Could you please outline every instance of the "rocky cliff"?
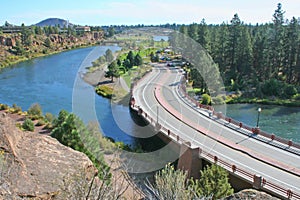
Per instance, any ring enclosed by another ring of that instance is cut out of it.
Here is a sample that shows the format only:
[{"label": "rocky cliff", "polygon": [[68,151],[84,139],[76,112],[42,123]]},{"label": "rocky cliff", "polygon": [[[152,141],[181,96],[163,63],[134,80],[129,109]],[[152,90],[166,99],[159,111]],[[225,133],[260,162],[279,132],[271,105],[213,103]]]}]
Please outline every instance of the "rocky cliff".
[{"label": "rocky cliff", "polygon": [[98,172],[90,160],[82,153],[73,150],[60,144],[57,140],[47,136],[30,132],[23,132],[17,128],[11,118],[4,113],[0,113],[0,199],[68,199],[71,197],[79,197],[80,189],[85,189]]}]

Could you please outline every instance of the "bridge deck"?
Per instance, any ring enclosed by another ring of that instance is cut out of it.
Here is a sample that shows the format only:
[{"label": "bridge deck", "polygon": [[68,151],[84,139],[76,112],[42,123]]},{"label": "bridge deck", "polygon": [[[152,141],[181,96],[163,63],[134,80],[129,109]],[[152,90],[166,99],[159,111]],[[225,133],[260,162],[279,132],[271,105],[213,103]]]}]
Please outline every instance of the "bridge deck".
[{"label": "bridge deck", "polygon": [[271,142],[264,141],[262,136],[253,134],[249,131],[247,135],[240,133],[248,130],[240,130],[240,128],[214,116],[210,115],[211,111],[200,109],[194,105],[180,90],[179,86],[182,75],[177,69],[169,70],[162,66],[158,66],[148,75],[138,82],[134,88],[132,94],[135,99],[135,107],[139,106],[140,109],[144,111],[143,116],[155,125],[157,119],[161,127],[161,131],[164,131],[171,139],[190,142],[192,148],[201,148],[202,153],[200,156],[213,160],[218,158],[220,162],[218,163],[229,170],[234,166],[241,171],[239,176],[252,182],[253,178],[252,175],[259,175],[263,177],[263,182],[262,189],[274,192],[284,197],[290,197],[296,199],[300,198],[297,194],[300,194],[300,156],[296,148],[292,151],[286,151],[293,148],[283,144],[281,148],[276,145],[270,145]]}]

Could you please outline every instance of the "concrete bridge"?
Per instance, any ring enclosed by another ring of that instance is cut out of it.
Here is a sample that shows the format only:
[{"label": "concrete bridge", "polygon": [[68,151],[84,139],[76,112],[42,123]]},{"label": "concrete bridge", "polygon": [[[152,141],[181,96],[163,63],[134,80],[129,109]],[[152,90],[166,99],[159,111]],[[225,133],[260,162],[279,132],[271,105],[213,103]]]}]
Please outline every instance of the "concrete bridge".
[{"label": "concrete bridge", "polygon": [[183,75],[180,70],[167,68],[164,64],[158,64],[153,67],[153,70],[137,82],[133,84],[131,92],[132,93],[131,108],[134,110],[165,137],[177,144],[180,148],[181,153],[178,163],[178,167],[188,171],[188,175],[197,178],[200,174],[199,172],[205,163],[214,163],[222,167],[228,171],[230,175],[230,182],[236,189],[240,189],[252,187],[270,193],[283,199],[300,199],[300,145],[264,132],[256,128],[249,127],[240,122],[234,120],[214,111],[213,107],[202,105],[187,95],[181,82]]},{"label": "concrete bridge", "polygon": [[99,43],[102,45],[121,45],[126,43],[126,41],[124,40],[104,40]]}]

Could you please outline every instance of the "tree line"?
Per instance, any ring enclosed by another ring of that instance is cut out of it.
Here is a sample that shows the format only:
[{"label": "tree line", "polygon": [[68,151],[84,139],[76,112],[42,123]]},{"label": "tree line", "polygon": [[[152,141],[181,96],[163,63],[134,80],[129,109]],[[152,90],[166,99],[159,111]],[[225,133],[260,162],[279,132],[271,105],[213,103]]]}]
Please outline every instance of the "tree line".
[{"label": "tree line", "polygon": [[[250,25],[244,23],[236,13],[229,23],[223,23],[219,25],[207,25],[204,19],[199,24],[181,25],[179,31],[183,34],[198,42],[212,58],[217,65],[225,85],[227,91],[235,91],[239,90],[252,95],[261,97],[266,96],[277,96],[289,98],[299,93],[300,79],[300,34],[299,29],[300,25],[299,20],[294,17],[289,20],[285,18],[281,3],[279,3],[273,15],[272,23]],[[201,80],[194,80],[195,87],[202,87]],[[201,79],[195,70],[191,70],[195,79]],[[175,37],[171,37],[171,44],[178,42]],[[272,86],[270,90],[269,86]]]},{"label": "tree line", "polygon": [[[112,53],[110,49],[109,48],[106,52],[104,57],[106,57],[106,61],[111,63],[108,66],[108,70],[107,70],[105,75],[107,78],[111,78],[112,83],[114,79],[113,80],[114,77],[118,78],[120,76],[120,72],[126,73],[127,71],[131,69],[135,66],[141,66],[143,63],[143,59],[139,53],[136,53],[136,55],[133,51],[129,51],[126,56],[126,57],[122,59],[122,58],[119,57],[117,60],[112,60],[114,59],[112,55]],[[101,59],[101,58],[102,57],[98,58]]]}]

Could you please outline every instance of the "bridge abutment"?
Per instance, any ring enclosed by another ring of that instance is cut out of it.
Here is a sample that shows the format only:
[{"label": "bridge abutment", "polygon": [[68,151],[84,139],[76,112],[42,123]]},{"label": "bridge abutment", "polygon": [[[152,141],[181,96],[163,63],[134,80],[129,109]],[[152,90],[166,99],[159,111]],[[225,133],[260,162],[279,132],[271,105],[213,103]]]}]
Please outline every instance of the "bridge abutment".
[{"label": "bridge abutment", "polygon": [[200,170],[202,170],[202,160],[203,159],[199,158],[199,148],[191,148],[189,144],[187,143],[183,143],[180,148],[180,157],[178,161],[178,165],[177,168],[187,172],[188,174],[188,178],[190,178],[192,177],[196,179],[200,177]]}]

